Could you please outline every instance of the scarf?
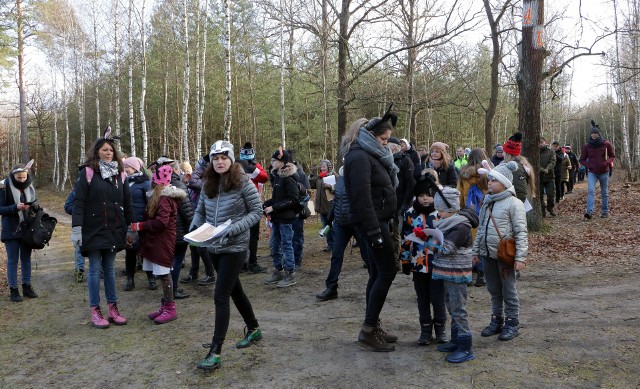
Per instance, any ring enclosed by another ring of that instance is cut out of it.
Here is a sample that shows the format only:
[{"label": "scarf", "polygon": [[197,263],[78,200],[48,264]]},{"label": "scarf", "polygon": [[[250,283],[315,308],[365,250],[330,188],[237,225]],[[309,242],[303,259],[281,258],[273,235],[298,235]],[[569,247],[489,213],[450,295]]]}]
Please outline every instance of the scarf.
[{"label": "scarf", "polygon": [[459,214],[455,214],[450,217],[441,219],[433,222],[435,227],[440,230],[444,233],[452,228],[453,228],[460,224],[465,224],[471,227],[470,220],[465,217]]},{"label": "scarf", "polygon": [[[10,189],[14,202],[16,205],[22,202],[31,202],[36,200],[35,190],[32,184],[32,178],[29,174],[25,182],[17,182],[11,173],[8,178],[9,185]],[[20,222],[24,222],[26,211],[19,211],[18,214]],[[24,195],[24,199],[20,198],[23,193]]]},{"label": "scarf", "polygon": [[388,148],[379,143],[371,133],[362,127],[358,134],[357,143],[368,153],[377,159],[387,170],[391,179],[394,190],[399,184],[398,178],[399,168],[395,165],[393,156]]},{"label": "scarf", "polygon": [[604,143],[604,139],[600,136],[596,139],[595,140],[593,139],[589,136],[588,143],[591,147],[597,147],[603,144]]},{"label": "scarf", "polygon": [[119,174],[118,163],[114,161],[109,162],[101,160],[99,162],[100,171],[102,178],[106,180],[111,177]]},{"label": "scarf", "polygon": [[487,206],[492,203],[505,199],[511,196],[515,196],[515,190],[511,187],[497,194],[486,194],[483,200],[483,205],[487,204]]},{"label": "scarf", "polygon": [[324,178],[328,176],[329,174],[329,172],[327,171],[325,172],[320,172],[319,175],[320,178]]}]

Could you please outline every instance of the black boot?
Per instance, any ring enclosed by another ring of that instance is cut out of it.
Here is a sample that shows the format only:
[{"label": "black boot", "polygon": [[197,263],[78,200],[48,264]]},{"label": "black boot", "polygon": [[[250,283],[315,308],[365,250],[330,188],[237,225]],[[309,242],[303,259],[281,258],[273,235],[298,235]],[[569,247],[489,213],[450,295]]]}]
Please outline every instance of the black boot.
[{"label": "black boot", "polygon": [[327,288],[326,290],[316,296],[316,298],[320,301],[325,301],[333,299],[336,299],[338,296],[337,290],[333,288]]},{"label": "black boot", "polygon": [[14,302],[22,302],[23,300],[22,296],[20,295],[19,290],[18,288],[10,288],[10,300]]},{"label": "black boot", "polygon": [[476,287],[486,286],[485,276],[484,278],[484,272],[478,271],[477,278],[475,284]]},{"label": "black boot", "polygon": [[22,289],[24,297],[31,298],[37,298],[38,296],[30,284],[22,284]]},{"label": "black boot", "polygon": [[209,351],[205,358],[197,364],[197,368],[201,369],[210,370],[218,369],[221,365],[221,360],[220,356],[221,352],[221,347],[222,345],[214,343],[209,344],[203,344],[204,348],[209,348]]},{"label": "black boot", "polygon": [[436,321],[433,322],[436,336],[436,342],[441,344],[447,342],[446,331],[446,320]]},{"label": "black boot", "polygon": [[135,288],[135,284],[134,277],[132,276],[127,276],[127,281],[124,288],[125,291],[130,291],[134,289]]},{"label": "black boot", "polygon": [[428,319],[429,320],[422,320],[420,321],[420,325],[421,331],[420,336],[417,342],[420,345],[427,345],[431,343],[432,341],[433,322],[432,321]]},{"label": "black boot", "polygon": [[492,315],[490,324],[481,332],[481,336],[483,337],[487,337],[502,333],[501,332],[504,324],[504,318],[500,316],[496,316]]},{"label": "black boot", "polygon": [[507,318],[504,323],[504,326],[501,331],[498,339],[502,341],[507,341],[513,339],[519,335],[519,320],[516,318]]},{"label": "black boot", "polygon": [[395,351],[395,345],[386,342],[378,332],[376,327],[368,326],[363,325],[358,337],[358,343],[363,346],[370,348],[374,351],[386,352]]},{"label": "black boot", "polygon": [[151,271],[149,271],[147,272],[148,284],[149,284],[148,289],[151,290],[156,290],[157,288],[157,284],[155,276],[153,275]]}]

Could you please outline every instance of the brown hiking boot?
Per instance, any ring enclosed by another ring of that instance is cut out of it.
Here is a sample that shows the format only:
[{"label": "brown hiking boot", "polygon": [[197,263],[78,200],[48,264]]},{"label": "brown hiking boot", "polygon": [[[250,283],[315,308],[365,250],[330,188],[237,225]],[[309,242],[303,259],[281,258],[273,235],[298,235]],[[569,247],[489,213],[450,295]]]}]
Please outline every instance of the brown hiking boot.
[{"label": "brown hiking boot", "polygon": [[358,337],[358,344],[365,347],[369,348],[374,351],[382,352],[386,352],[395,351],[395,345],[385,342],[385,341],[377,330],[376,327],[363,325]]}]

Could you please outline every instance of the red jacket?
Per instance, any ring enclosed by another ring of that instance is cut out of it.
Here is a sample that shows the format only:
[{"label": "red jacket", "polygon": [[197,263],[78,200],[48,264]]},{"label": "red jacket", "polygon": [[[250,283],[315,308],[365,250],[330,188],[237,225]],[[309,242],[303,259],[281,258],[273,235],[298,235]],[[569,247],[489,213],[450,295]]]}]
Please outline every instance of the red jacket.
[{"label": "red jacket", "polygon": [[580,164],[586,166],[587,170],[596,174],[601,174],[609,172],[615,158],[613,146],[608,141],[604,140],[603,143],[597,146],[593,146],[588,143],[583,146],[582,149],[580,159]]},{"label": "red jacket", "polygon": [[160,199],[157,206],[157,209],[153,217],[149,217],[148,212],[145,212],[144,222],[141,223],[140,240],[139,254],[153,263],[166,267],[172,267],[176,240],[176,216],[181,199],[186,196],[184,190],[171,186],[167,186],[162,191]]}]

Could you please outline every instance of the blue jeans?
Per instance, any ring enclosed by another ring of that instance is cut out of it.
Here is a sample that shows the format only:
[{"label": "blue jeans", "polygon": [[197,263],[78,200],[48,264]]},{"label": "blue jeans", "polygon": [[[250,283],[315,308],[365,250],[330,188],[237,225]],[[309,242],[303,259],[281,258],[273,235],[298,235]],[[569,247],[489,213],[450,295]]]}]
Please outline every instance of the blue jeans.
[{"label": "blue jeans", "polygon": [[[332,224],[329,230],[326,235],[326,239],[328,246],[331,250],[333,250],[334,244],[334,228]],[[328,214],[320,214],[320,219],[322,228],[330,224],[327,219],[328,219]]]},{"label": "blue jeans", "polygon": [[88,284],[90,307],[100,306],[100,276],[102,271],[104,275],[104,280],[105,296],[108,303],[117,303],[115,283],[115,263],[116,251],[109,249],[103,249],[101,250],[91,250],[88,255],[89,261],[89,269]]},{"label": "blue jeans", "polygon": [[80,246],[75,243],[74,242],[75,254],[75,263],[74,270],[80,270],[84,271],[85,265],[85,259],[83,255],[81,253]]},{"label": "blue jeans", "polygon": [[588,171],[588,185],[586,213],[592,215],[594,211],[595,194],[596,184],[598,182],[600,183],[600,187],[602,200],[602,214],[608,214],[609,210],[608,205],[609,196],[608,185],[609,173],[607,172],[600,174],[596,174]]},{"label": "blue jeans", "polygon": [[175,245],[174,255],[172,268],[171,275],[173,286],[174,293],[178,288],[178,281],[180,273],[186,254],[187,249],[189,247],[187,243],[180,243]]},{"label": "blue jeans", "polygon": [[10,288],[17,288],[18,286],[17,274],[18,264],[18,260],[20,260],[21,275],[23,284],[31,284],[31,249],[22,244],[22,239],[10,239],[4,242],[7,254],[7,277]]},{"label": "blue jeans", "polygon": [[295,267],[294,251],[292,243],[294,234],[292,224],[273,223],[272,232],[270,240],[271,255],[273,259],[273,263],[276,270],[281,270],[283,269],[292,272],[294,271]]},{"label": "blue jeans", "polygon": [[[356,236],[356,230],[354,226],[348,225],[341,225],[337,223],[334,223],[334,237],[330,268],[325,284],[328,289],[336,290],[338,287],[338,281],[341,271],[343,263],[344,253],[352,238]],[[356,241],[361,244],[360,249],[361,256],[364,262],[368,264],[369,263],[368,254],[368,249],[364,243],[363,238]]]},{"label": "blue jeans", "polygon": [[293,250],[295,261],[295,266],[301,266],[303,256],[304,234],[304,220],[298,217],[296,217],[291,225],[293,230]]}]

